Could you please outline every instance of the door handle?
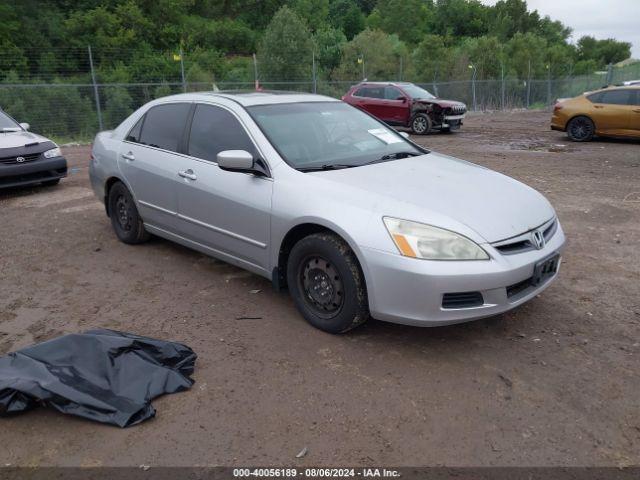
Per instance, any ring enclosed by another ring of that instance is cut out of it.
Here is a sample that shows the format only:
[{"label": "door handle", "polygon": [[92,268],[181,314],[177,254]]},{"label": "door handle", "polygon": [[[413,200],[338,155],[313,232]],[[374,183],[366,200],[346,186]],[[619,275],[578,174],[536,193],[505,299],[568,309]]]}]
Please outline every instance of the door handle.
[{"label": "door handle", "polygon": [[129,153],[124,154],[126,153],[121,154],[122,157],[128,161],[134,161],[135,159],[135,157],[132,152],[127,152]]},{"label": "door handle", "polygon": [[600,105],[594,105],[594,108],[599,109],[601,109],[605,107],[601,105]]},{"label": "door handle", "polygon": [[180,171],[178,173],[179,176],[192,180],[197,180],[197,177],[193,171],[194,170],[189,169],[188,170]]}]

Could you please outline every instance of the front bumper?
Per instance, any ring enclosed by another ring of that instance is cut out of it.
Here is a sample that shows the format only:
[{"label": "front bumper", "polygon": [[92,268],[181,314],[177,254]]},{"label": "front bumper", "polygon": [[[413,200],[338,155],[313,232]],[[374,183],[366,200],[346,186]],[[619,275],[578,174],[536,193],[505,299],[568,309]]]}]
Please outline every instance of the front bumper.
[{"label": "front bumper", "polygon": [[62,178],[66,177],[67,173],[67,160],[63,157],[56,157],[48,159],[44,158],[21,164],[0,164],[0,188],[6,188],[20,186],[30,185]]},{"label": "front bumper", "polygon": [[[558,229],[542,250],[535,250],[513,255],[503,255],[489,245],[482,245],[492,258],[486,261],[429,261],[410,258],[369,248],[361,248],[366,271],[370,313],[375,319],[416,326],[436,326],[458,323],[496,315],[512,309],[533,298],[549,286],[557,278],[557,273],[539,285],[527,287],[508,297],[507,288],[518,284],[532,277],[537,263],[555,253],[561,253],[565,243],[565,237],[559,222]],[[484,301],[481,305],[465,308],[443,308],[443,298],[446,293],[480,292]]]}]

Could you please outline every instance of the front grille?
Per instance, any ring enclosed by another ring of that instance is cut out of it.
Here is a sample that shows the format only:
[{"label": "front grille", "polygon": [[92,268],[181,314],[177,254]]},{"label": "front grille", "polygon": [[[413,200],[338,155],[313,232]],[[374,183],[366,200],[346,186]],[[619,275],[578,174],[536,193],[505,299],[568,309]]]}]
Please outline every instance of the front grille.
[{"label": "front grille", "polygon": [[[512,239],[512,241],[508,241],[500,242],[496,245],[493,246],[504,255],[508,255],[522,253],[536,249],[530,238],[530,232],[527,232]],[[552,221],[544,226],[543,234],[546,244],[553,237],[557,230],[558,224],[557,219],[553,219]]]},{"label": "front grille", "polygon": [[[15,164],[26,163],[31,162],[36,160],[40,157],[41,153],[36,153],[34,154],[29,154],[0,158],[0,163],[5,164]],[[21,162],[18,162],[17,158],[21,158],[25,159]]]},{"label": "front grille", "polygon": [[446,113],[449,115],[458,115],[465,114],[466,112],[466,107],[461,105],[459,106],[453,106],[448,108]]},{"label": "front grille", "polygon": [[469,292],[447,293],[443,295],[442,306],[443,309],[453,309],[470,308],[482,306],[485,303],[481,292]]}]

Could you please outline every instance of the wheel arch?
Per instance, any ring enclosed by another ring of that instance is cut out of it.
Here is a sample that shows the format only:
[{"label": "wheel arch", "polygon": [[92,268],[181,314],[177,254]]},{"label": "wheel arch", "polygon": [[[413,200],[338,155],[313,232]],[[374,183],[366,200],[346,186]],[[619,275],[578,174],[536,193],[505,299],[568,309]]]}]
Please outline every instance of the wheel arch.
[{"label": "wheel arch", "polygon": [[272,279],[274,287],[279,290],[286,287],[286,269],[288,260],[291,250],[296,243],[307,236],[319,233],[330,233],[335,235],[344,241],[355,255],[358,265],[363,275],[365,286],[367,289],[367,273],[366,266],[362,260],[362,254],[356,246],[354,240],[342,229],[334,225],[328,225],[318,220],[314,219],[298,223],[290,228],[282,238],[280,242],[277,257],[277,262],[273,272]]},{"label": "wheel arch", "polygon": [[105,211],[108,217],[110,217],[109,206],[109,194],[111,189],[115,183],[120,182],[124,183],[122,179],[116,176],[111,176],[105,181],[104,188],[104,199]]},{"label": "wheel arch", "polygon": [[594,127],[594,132],[597,132],[598,128],[597,123],[589,114],[580,112],[582,113],[576,113],[567,118],[567,119],[564,126],[564,131],[567,132],[568,126],[570,122],[574,119],[578,117],[585,117],[587,118],[593,123]]}]

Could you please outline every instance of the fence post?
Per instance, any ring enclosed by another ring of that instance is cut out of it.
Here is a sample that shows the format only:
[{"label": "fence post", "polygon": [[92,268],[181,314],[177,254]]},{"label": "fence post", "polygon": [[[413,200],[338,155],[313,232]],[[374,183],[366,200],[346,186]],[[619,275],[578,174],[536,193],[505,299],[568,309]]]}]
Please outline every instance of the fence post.
[{"label": "fence post", "polygon": [[183,90],[184,93],[188,92],[187,91],[187,87],[185,78],[184,63],[184,56],[182,47],[180,47],[179,52],[180,57],[181,75]]},{"label": "fence post", "polygon": [[316,94],[317,92],[317,80],[316,67],[315,54],[315,50],[312,50],[312,75],[313,89],[313,93]]},{"label": "fence post", "polygon": [[547,105],[551,105],[551,78],[550,63],[547,67],[548,74],[547,75]]},{"label": "fence post", "polygon": [[607,66],[607,85],[611,85],[613,82],[613,67],[612,63],[609,63]]},{"label": "fence post", "polygon": [[88,52],[91,74],[95,100],[97,116],[98,117],[99,129],[101,132],[103,129],[103,123],[101,111],[99,94],[98,85],[97,86],[95,71],[93,63],[91,46],[88,44]]},{"label": "fence post", "polygon": [[505,111],[505,86],[504,69],[504,65],[501,61],[501,110]]},{"label": "fence post", "polygon": [[531,61],[529,58],[528,65],[528,74],[527,81],[526,102],[526,107],[528,110],[530,106],[530,102],[531,82]]},{"label": "fence post", "polygon": [[257,54],[253,53],[253,59],[254,73],[254,77],[255,91],[259,90],[258,70],[257,60],[256,55]]}]

